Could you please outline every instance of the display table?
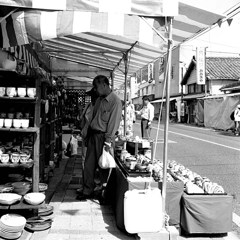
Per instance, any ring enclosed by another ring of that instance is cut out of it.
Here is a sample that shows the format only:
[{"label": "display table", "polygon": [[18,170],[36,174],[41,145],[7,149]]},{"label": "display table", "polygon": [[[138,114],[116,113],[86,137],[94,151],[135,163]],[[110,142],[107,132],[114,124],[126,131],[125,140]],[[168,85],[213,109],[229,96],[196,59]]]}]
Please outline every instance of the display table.
[{"label": "display table", "polygon": [[[124,220],[124,195],[126,191],[136,189],[146,189],[149,184],[148,182],[149,178],[143,178],[139,177],[133,178],[128,178],[117,164],[117,168],[113,169],[110,177],[109,182],[107,189],[107,197],[111,200],[115,213],[116,223],[118,228],[125,231]],[[170,218],[170,225],[180,225],[180,202],[183,191],[183,183],[179,181],[175,182],[170,182],[172,183],[167,182],[166,197],[166,211]],[[151,188],[160,188],[161,190],[162,183],[155,182],[151,182]],[[148,206],[143,206],[146,207]]]},{"label": "display table", "polygon": [[189,195],[184,193],[182,197],[182,206],[181,223],[181,227],[186,233],[193,234],[197,233],[202,235],[202,233],[207,234],[226,233],[231,231],[232,225],[232,207],[233,197],[228,195]]}]

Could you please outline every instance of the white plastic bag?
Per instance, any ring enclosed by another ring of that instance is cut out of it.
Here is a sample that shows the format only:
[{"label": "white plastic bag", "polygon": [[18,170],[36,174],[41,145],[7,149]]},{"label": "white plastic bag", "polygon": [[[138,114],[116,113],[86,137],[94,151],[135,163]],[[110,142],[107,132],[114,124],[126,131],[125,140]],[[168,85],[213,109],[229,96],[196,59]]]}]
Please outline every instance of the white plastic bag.
[{"label": "white plastic bag", "polygon": [[99,166],[103,169],[114,168],[116,167],[116,163],[113,157],[110,153],[106,151],[104,147],[103,146],[103,151],[101,156],[100,157],[98,162]]},{"label": "white plastic bag", "polygon": [[71,155],[77,155],[78,143],[78,139],[73,136],[72,135],[70,143],[71,145]]}]

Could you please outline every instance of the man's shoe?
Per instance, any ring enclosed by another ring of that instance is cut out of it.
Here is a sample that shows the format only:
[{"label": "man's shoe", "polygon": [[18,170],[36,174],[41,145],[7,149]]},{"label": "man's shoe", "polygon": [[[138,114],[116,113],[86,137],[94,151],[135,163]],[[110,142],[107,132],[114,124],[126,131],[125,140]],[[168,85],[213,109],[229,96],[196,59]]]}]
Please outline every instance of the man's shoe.
[{"label": "man's shoe", "polygon": [[83,194],[80,194],[75,198],[80,201],[84,201],[88,199],[93,199],[94,198],[94,194],[87,195]]}]

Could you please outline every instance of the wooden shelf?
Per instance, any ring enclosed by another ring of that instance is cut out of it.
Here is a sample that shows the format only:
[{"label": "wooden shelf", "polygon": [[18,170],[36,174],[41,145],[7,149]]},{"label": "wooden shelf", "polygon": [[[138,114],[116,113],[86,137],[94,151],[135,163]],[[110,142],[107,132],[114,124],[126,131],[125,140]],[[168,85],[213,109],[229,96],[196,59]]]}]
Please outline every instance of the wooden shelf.
[{"label": "wooden shelf", "polygon": [[39,128],[35,127],[30,127],[25,129],[21,128],[18,129],[14,128],[0,128],[0,131],[9,132],[24,132],[29,133],[38,132],[39,130]]},{"label": "wooden shelf", "polygon": [[4,96],[0,96],[0,100],[12,100],[21,101],[25,101],[35,103],[37,99],[34,97],[35,98],[27,97],[14,97]]},{"label": "wooden shelf", "polygon": [[30,162],[32,163],[0,163],[0,168],[6,167],[7,168],[31,168],[34,164],[34,162]]},{"label": "wooden shelf", "polygon": [[37,209],[45,205],[45,202],[42,203],[38,205],[31,205],[25,202],[25,201],[22,196],[22,200],[21,198],[20,202],[10,205],[6,205],[0,204],[0,209],[10,210],[29,209]]}]

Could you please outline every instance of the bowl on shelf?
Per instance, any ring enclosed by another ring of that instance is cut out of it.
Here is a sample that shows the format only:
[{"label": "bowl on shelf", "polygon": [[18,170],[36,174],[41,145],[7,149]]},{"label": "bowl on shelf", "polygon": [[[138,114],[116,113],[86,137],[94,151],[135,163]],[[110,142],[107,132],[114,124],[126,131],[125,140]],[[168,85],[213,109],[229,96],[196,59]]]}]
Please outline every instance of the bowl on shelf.
[{"label": "bowl on shelf", "polygon": [[35,97],[36,93],[36,88],[27,88],[27,93],[28,97],[32,97],[31,98]]},{"label": "bowl on shelf", "polygon": [[26,88],[20,88],[22,87],[18,88],[17,87],[17,92],[19,97],[25,97],[26,95]]},{"label": "bowl on shelf", "polygon": [[0,118],[0,127],[1,129],[4,125],[4,119],[2,118]]},{"label": "bowl on shelf", "polygon": [[21,119],[21,124],[22,128],[24,128],[25,129],[29,127],[29,119]]},{"label": "bowl on shelf", "polygon": [[24,196],[24,200],[28,203],[32,205],[38,205],[42,203],[45,199],[45,194],[38,192],[31,192],[33,193],[29,193],[25,195]]},{"label": "bowl on shelf", "polygon": [[11,128],[12,126],[13,119],[7,119],[7,117],[4,121],[4,124],[5,128]]},{"label": "bowl on shelf", "polygon": [[39,192],[45,192],[48,188],[48,184],[44,183],[39,183]]},{"label": "bowl on shelf", "polygon": [[13,119],[13,127],[17,129],[21,127],[21,123],[22,123],[21,119]]},{"label": "bowl on shelf", "polygon": [[30,161],[30,154],[22,153],[20,155],[20,162],[22,163],[26,163]]},{"label": "bowl on shelf", "polygon": [[22,197],[21,195],[14,193],[0,193],[0,204],[9,205],[13,204],[20,200]]},{"label": "bowl on shelf", "polygon": [[3,97],[4,96],[6,92],[6,88],[4,87],[0,87],[0,97]]},{"label": "bowl on shelf", "polygon": [[19,163],[20,159],[20,154],[18,153],[12,153],[11,156],[11,162],[14,163]]},{"label": "bowl on shelf", "polygon": [[4,153],[0,155],[2,156],[0,158],[2,163],[8,163],[9,162],[9,158],[10,158],[9,154]]},{"label": "bowl on shelf", "polygon": [[13,188],[13,192],[23,196],[24,195],[28,193],[32,186],[31,183],[25,182],[15,182],[13,183],[12,184]]},{"label": "bowl on shelf", "polygon": [[16,88],[14,87],[8,87],[6,90],[7,95],[10,97],[15,97],[17,93],[16,90]]}]

